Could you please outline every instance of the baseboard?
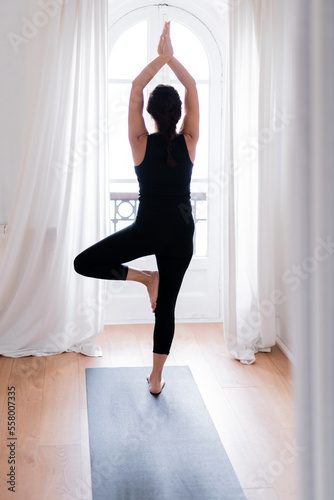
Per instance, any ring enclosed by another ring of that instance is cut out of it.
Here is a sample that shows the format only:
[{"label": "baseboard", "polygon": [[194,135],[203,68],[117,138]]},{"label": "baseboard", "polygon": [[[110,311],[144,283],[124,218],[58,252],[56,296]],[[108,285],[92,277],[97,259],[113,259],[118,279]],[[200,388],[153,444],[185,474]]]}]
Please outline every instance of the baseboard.
[{"label": "baseboard", "polygon": [[295,357],[291,350],[290,349],[284,342],[280,337],[276,336],[276,344],[279,348],[286,356],[292,364],[295,364]]}]

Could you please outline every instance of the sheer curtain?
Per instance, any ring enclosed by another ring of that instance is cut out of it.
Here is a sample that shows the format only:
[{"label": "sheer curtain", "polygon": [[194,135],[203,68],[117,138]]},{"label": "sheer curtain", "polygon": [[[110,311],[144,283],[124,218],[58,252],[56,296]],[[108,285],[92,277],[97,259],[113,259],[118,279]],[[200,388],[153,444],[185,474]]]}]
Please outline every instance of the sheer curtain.
[{"label": "sheer curtain", "polygon": [[255,352],[268,351],[275,343],[275,307],[280,299],[279,292],[275,290],[274,275],[274,166],[275,136],[278,131],[275,106],[275,80],[273,54],[273,4],[271,0],[253,0],[248,2],[239,2],[229,9],[229,39],[226,57],[227,63],[224,91],[224,138],[223,145],[225,174],[228,181],[224,196],[224,304],[224,329],[227,345],[232,355],[243,363],[249,364],[255,361]]},{"label": "sheer curtain", "polygon": [[75,274],[72,263],[76,254],[106,235],[106,194],[107,137],[109,126],[106,118],[107,0],[64,1],[44,3],[31,0],[29,17],[18,38],[12,37],[13,52],[25,50],[27,59],[27,103],[21,114],[27,125],[24,152],[15,199],[7,225],[7,234],[0,242],[0,354],[7,356],[45,355],[68,351],[81,352],[88,355],[101,355],[100,349],[93,341],[102,328],[101,317],[104,303],[108,300],[101,282],[85,279]]}]

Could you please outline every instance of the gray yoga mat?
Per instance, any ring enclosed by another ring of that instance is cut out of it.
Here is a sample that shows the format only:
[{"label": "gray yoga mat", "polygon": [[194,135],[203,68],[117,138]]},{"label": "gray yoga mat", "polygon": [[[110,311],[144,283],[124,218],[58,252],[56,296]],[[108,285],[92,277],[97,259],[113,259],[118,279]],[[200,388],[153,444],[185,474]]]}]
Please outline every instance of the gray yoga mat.
[{"label": "gray yoga mat", "polygon": [[244,494],[190,371],[188,366],[166,366],[164,370],[165,386],[160,395],[154,396],[149,393],[146,375],[150,372],[150,368],[86,368],[89,432],[92,477],[93,500],[241,500],[245,500]]}]

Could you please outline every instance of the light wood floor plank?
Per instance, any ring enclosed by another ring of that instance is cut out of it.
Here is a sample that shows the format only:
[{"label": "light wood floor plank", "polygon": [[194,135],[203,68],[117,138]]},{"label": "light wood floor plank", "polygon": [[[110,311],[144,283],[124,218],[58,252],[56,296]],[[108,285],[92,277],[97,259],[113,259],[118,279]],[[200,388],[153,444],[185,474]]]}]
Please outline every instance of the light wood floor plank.
[{"label": "light wood floor plank", "polygon": [[253,478],[261,466],[259,459],[247,434],[240,423],[237,415],[216,378],[209,365],[199,364],[192,364],[191,369],[192,373],[215,426],[234,469],[243,488],[249,488],[253,486]]},{"label": "light wood floor plank", "polygon": [[266,488],[274,486],[276,491],[280,493],[283,498],[289,498],[289,493],[294,490],[296,479],[296,459],[293,449],[293,443],[281,425],[274,410],[273,410],[263,394],[261,389],[257,388],[240,388],[236,389],[223,389],[234,410],[247,436],[261,463],[260,467],[253,478],[253,483],[250,487],[262,487]]},{"label": "light wood floor plank", "polygon": [[203,363],[204,358],[201,348],[196,339],[193,332],[195,326],[188,324],[177,324],[176,329],[174,341],[172,348],[172,352],[177,363],[177,364],[190,365],[196,363]]},{"label": "light wood floor plank", "polygon": [[41,417],[40,438],[40,446],[55,445],[59,445],[80,444],[80,414],[79,391],[78,368],[78,361],[80,354],[74,353],[63,353],[56,356],[50,356],[46,358],[46,369],[43,396],[43,401]]},{"label": "light wood floor plank", "polygon": [[5,356],[0,356],[0,382],[1,380],[0,387],[0,419],[3,414],[7,415],[7,403],[8,401],[7,396],[7,392],[8,384],[13,362],[13,358],[3,357]]},{"label": "light wood floor plank", "polygon": [[80,409],[86,409],[87,407],[86,380],[86,376],[85,372],[86,368],[111,367],[108,342],[108,337],[105,329],[102,334],[101,334],[96,338],[95,343],[101,346],[103,355],[99,357],[91,357],[83,355],[80,355],[78,359],[78,375],[79,389]]},{"label": "light wood floor plank", "polygon": [[15,386],[19,401],[25,401],[29,402],[37,401],[41,402],[43,397],[43,391],[45,376],[45,371],[46,361],[45,357],[38,357],[28,356],[30,357],[15,358],[13,361],[12,369],[10,377],[10,384]]},{"label": "light wood floor plank", "polygon": [[[21,465],[16,467],[16,487],[15,492],[18,498],[24,500],[28,500],[33,497],[34,492],[32,488],[36,474],[36,467],[38,451],[39,432],[44,380],[45,376],[45,359],[37,357],[22,357],[12,359],[12,368],[7,381],[7,385],[14,388],[15,396],[15,441],[15,455],[16,462]],[[7,425],[7,418],[1,419],[1,449],[8,451],[7,444],[9,435]],[[8,460],[8,453],[5,457],[0,453],[0,462],[2,471],[9,469]],[[6,484],[0,480],[1,487],[1,491],[5,491],[10,495]]]},{"label": "light wood floor plank", "polygon": [[271,360],[271,354],[261,353],[257,353],[256,362],[252,365],[245,365],[244,369],[253,385],[261,389],[262,394],[266,397],[268,401],[274,410],[280,422],[283,427],[295,427],[293,403],[292,385]]},{"label": "light wood floor plank", "polygon": [[105,328],[108,336],[108,344],[111,366],[115,367],[120,366],[142,366],[142,359],[138,343],[137,342],[135,331],[135,325],[110,325]]},{"label": "light wood floor plank", "polygon": [[38,465],[38,471],[35,491],[33,499],[40,500],[82,500],[81,486],[80,445],[59,445],[57,446],[42,446],[39,448]]},{"label": "light wood floor plank", "polygon": [[21,401],[18,410],[18,449],[17,458],[18,464],[17,497],[23,500],[29,500],[34,498],[35,490],[34,491],[38,470],[38,448],[39,438],[40,418],[42,405],[42,401]]},{"label": "light wood floor plank", "polygon": [[143,366],[151,367],[152,365],[153,336],[154,324],[140,324],[136,325],[135,332],[137,343],[138,344],[142,360]]},{"label": "light wood floor plank", "polygon": [[91,472],[90,459],[89,435],[88,420],[88,415],[86,410],[84,409],[80,410],[81,433],[81,475],[80,492],[82,500],[92,500]]},{"label": "light wood floor plank", "polygon": [[212,323],[204,324],[195,323],[191,325],[193,333],[204,355],[208,360],[222,388],[223,387],[247,387],[251,385],[251,381],[243,369],[243,365],[238,361],[232,358],[227,348],[224,340],[223,329],[221,324]]},{"label": "light wood floor plank", "polygon": [[18,470],[17,493],[18,497],[23,500],[28,500],[34,496],[34,487],[37,471],[38,448],[40,432],[40,424],[45,374],[46,359],[43,357],[31,357],[14,358],[10,380],[11,385],[15,386],[17,397],[17,426],[18,446],[17,459],[20,466]]},{"label": "light wood floor plank", "polygon": [[269,355],[271,360],[277,367],[289,383],[292,383],[292,369],[291,364],[288,359],[285,355],[279,348],[277,345],[271,348],[271,353],[267,354]]}]

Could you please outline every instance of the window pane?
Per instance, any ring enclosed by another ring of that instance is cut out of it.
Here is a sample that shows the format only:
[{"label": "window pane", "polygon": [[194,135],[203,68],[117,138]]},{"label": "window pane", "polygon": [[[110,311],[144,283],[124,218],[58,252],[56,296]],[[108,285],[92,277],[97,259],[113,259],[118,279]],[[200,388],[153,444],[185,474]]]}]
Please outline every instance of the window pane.
[{"label": "window pane", "polygon": [[109,138],[109,155],[110,177],[114,179],[134,179],[134,165],[130,146],[128,138],[128,123],[127,119],[128,113],[128,104],[131,84],[110,84],[108,98],[108,118],[111,124],[111,130]]},{"label": "window pane", "polygon": [[198,84],[197,87],[199,100],[200,114],[200,134],[198,143],[196,149],[196,153],[195,164],[193,174],[194,179],[204,178],[208,178],[208,130],[209,124],[208,122],[209,118],[208,114],[209,108],[209,88],[208,84]]},{"label": "window pane", "polygon": [[119,38],[116,42],[111,51],[108,63],[108,78],[132,79],[147,65],[147,21],[143,21],[130,28],[124,33]]},{"label": "window pane", "polygon": [[196,35],[192,31],[182,24],[172,20],[171,25],[171,38],[174,50],[174,53],[181,63],[183,63],[192,76],[196,79],[209,79],[209,69],[208,58],[202,44]]},{"label": "window pane", "polygon": [[194,242],[195,246],[195,255],[199,257],[203,257],[207,255],[207,221],[199,221],[196,223],[195,236]]}]

